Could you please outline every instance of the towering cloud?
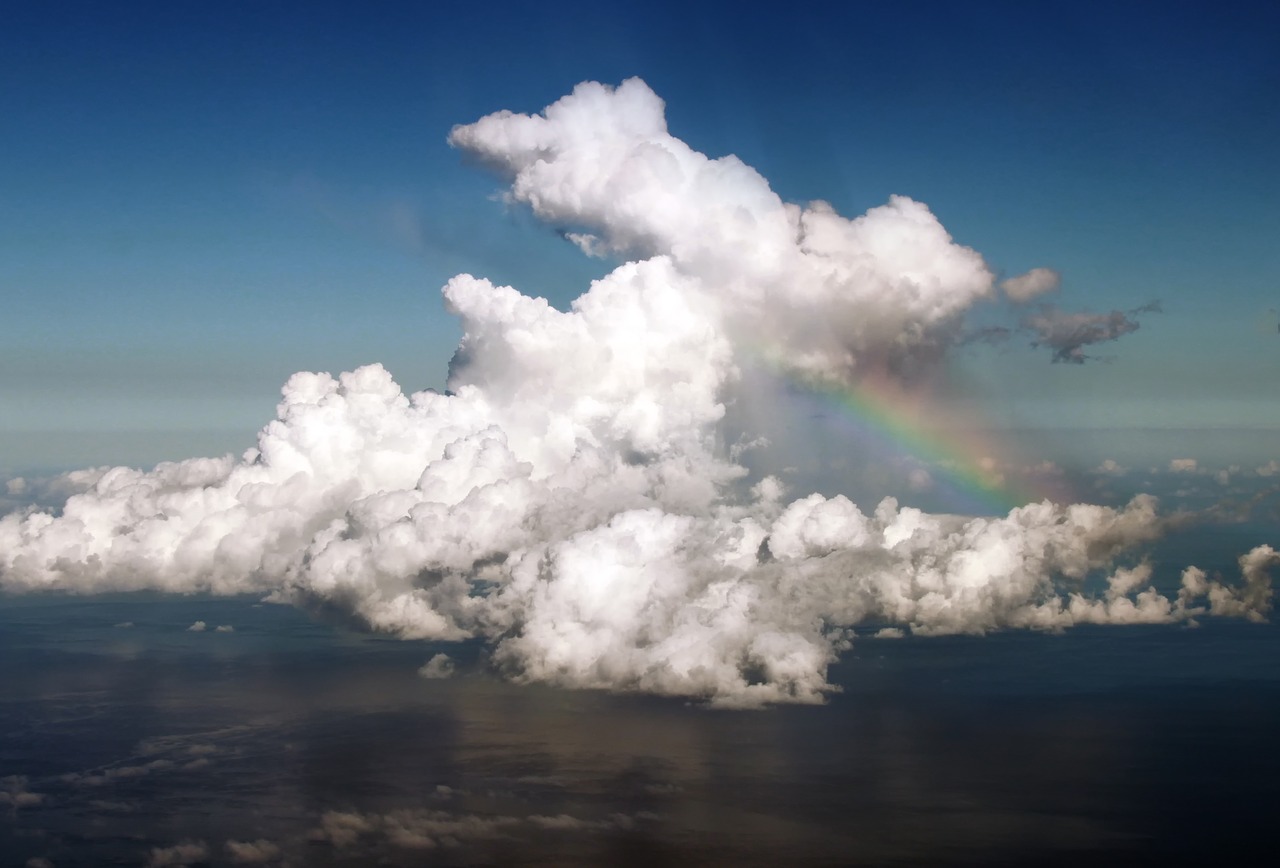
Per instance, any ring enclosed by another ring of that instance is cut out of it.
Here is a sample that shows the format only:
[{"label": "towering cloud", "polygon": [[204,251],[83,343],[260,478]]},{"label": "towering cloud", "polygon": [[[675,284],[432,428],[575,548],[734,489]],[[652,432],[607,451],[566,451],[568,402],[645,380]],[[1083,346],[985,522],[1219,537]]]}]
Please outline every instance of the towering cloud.
[{"label": "towering cloud", "polygon": [[1083,582],[1162,530],[1153,499],[1140,497],[1121,510],[1085,505],[1029,504],[1001,517],[932,516],[888,500],[864,508],[843,497],[789,497],[775,477],[748,481],[727,444],[753,432],[725,431],[725,407],[741,387],[739,367],[748,351],[801,375],[840,381],[905,373],[941,357],[970,305],[993,294],[993,274],[977,253],[954,242],[926,206],[902,196],[851,220],[821,202],[802,207],[782,202],[759,174],[733,157],[711,160],[667,133],[661,99],[634,78],[615,89],[588,82],[535,117],[501,112],[453,130],[449,141],[506,175],[512,200],[526,205],[588,252],[627,260],[563,310],[476,277],[460,274],[444,288],[445,304],[464,326],[446,393],[404,394],[379,365],[340,375],[297,373],[285,386],[277,415],[242,459],[196,459],[141,471],[117,468],[71,476],[82,489],[58,512],[30,511],[0,518],[0,581],[5,589],[143,589],[267,594],[274,600],[342,607],[371,628],[409,638],[487,638],[496,662],[515,678],[702,697],[727,705],[822,699],[828,666],[860,624],[899,625],[920,633],[979,632],[1007,627],[1059,628],[1078,622],[1178,621],[1206,612],[1257,617],[1269,606],[1269,551],[1251,554],[1241,590],[1192,572],[1175,599],[1159,595],[1144,566],[1113,570],[1105,592],[1085,595]]},{"label": "towering cloud", "polygon": [[537,117],[501,112],[453,130],[449,141],[511,177],[510,199],[529,205],[537,216],[561,228],[587,252],[667,260],[678,273],[696,281],[701,301],[728,335],[757,342],[791,366],[826,375],[846,375],[935,347],[965,309],[993,292],[993,274],[976,251],[956,244],[927,207],[901,195],[851,221],[821,201],[802,207],[783,202],[757,172],[732,156],[710,160],[667,132],[662,101],[639,79],[630,79],[615,90],[588,82]]}]

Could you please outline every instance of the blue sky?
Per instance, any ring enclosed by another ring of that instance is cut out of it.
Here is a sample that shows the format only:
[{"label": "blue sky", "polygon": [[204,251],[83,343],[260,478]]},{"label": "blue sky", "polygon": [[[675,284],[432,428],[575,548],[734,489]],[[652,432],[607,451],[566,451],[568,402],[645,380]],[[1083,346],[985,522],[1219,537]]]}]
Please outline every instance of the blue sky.
[{"label": "blue sky", "polygon": [[499,183],[445,145],[449,128],[496,110],[537,111],[587,78],[613,83],[637,74],[666,99],[671,132],[713,157],[733,152],[762,172],[786,200],[825,199],[852,215],[901,192],[928,203],[957,240],[975,248],[1004,275],[1044,265],[1061,271],[1063,308],[1125,311],[1159,298],[1166,312],[1142,318],[1142,329],[1103,349],[1110,362],[1052,366],[1045,351],[972,347],[961,351],[956,378],[993,424],[1014,427],[1280,427],[1280,336],[1272,309],[1280,306],[1280,171],[1273,160],[1280,134],[1280,12],[1264,4],[852,4],[840,11],[802,2],[751,14],[735,4],[526,4],[47,4],[9,9],[0,39],[5,132],[0,151],[0,471],[99,463],[141,463],[249,447],[290,373],[384,362],[407,390],[440,385],[459,333],[438,299],[441,284],[465,270],[565,304],[608,267],[492,199]]}]

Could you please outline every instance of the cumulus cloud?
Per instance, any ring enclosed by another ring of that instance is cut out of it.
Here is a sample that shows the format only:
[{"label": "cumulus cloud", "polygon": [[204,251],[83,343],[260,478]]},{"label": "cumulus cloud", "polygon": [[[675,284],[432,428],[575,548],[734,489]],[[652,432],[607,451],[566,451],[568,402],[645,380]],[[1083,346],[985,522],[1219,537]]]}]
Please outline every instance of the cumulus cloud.
[{"label": "cumulus cloud", "polygon": [[0,495],[0,513],[33,508],[58,508],[68,496],[85,491],[107,468],[97,468],[50,476],[36,476],[16,477],[6,480],[3,491]]},{"label": "cumulus cloud", "polygon": [[1239,557],[1239,566],[1245,583],[1239,588],[1231,588],[1216,580],[1206,580],[1203,573],[1193,582],[1193,588],[1187,588],[1184,572],[1184,587],[1189,597],[1194,598],[1197,592],[1201,592],[1208,600],[1209,614],[1242,617],[1255,621],[1265,620],[1263,613],[1269,610],[1272,602],[1273,591],[1268,570],[1280,563],[1280,554],[1269,545],[1262,545]]},{"label": "cumulus cloud", "polygon": [[435,655],[417,671],[419,676],[425,679],[442,679],[451,677],[454,673],[455,667],[453,660],[446,654],[441,653]]},{"label": "cumulus cloud", "polygon": [[590,238],[590,247],[624,257],[666,257],[678,272],[696,280],[731,332],[742,329],[764,350],[792,367],[827,374],[907,362],[913,355],[934,353],[966,308],[993,293],[994,275],[978,253],[955,243],[926,205],[900,195],[854,219],[845,218],[823,201],[801,206],[783,202],[756,171],[734,156],[710,159],[668,133],[662,100],[637,78],[614,89],[588,82],[538,116],[500,112],[452,131],[450,142],[508,175],[510,200],[528,205],[537,216],[554,225],[580,229],[575,238]]},{"label": "cumulus cloud", "polygon": [[[564,310],[475,276],[457,275],[442,290],[446,306],[461,322],[463,337],[450,367],[448,392],[405,394],[378,364],[340,374],[298,373],[286,383],[276,416],[245,455],[82,472],[61,510],[26,509],[0,518],[0,585],[7,590],[128,590],[265,594],[275,601],[342,609],[372,629],[412,639],[488,641],[494,664],[515,679],[698,697],[726,705],[822,701],[828,667],[863,622],[924,634],[1190,618],[1193,607],[1157,594],[1147,572],[1123,566],[1164,528],[1153,499],[1140,496],[1123,508],[1035,503],[996,517],[933,515],[887,500],[862,506],[843,496],[790,496],[773,476],[746,485],[735,445],[757,442],[758,431],[726,431],[726,405],[740,395],[742,362],[760,356],[792,375],[848,383],[865,376],[905,376],[940,359],[969,307],[993,295],[993,273],[976,252],[955,242],[925,205],[901,196],[850,220],[823,203],[783,203],[759,174],[734,157],[711,159],[667,133],[662,100],[636,78],[615,89],[587,82],[537,116],[500,112],[452,131],[450,142],[504,174],[509,195],[587,251],[626,259]],[[1068,320],[1044,310],[1043,340],[1068,362],[1124,325]],[[1247,576],[1208,613],[1260,617],[1270,603]],[[367,818],[334,818],[325,828],[331,842],[362,835]],[[1084,593],[1088,576],[1112,577],[1103,597]],[[1267,559],[1249,567],[1265,580]]]},{"label": "cumulus cloud", "polygon": [[1051,269],[1039,267],[1017,276],[1007,279],[1001,283],[1001,287],[1009,299],[1016,303],[1024,303],[1032,299],[1056,290],[1060,285],[1061,279],[1059,273]]}]

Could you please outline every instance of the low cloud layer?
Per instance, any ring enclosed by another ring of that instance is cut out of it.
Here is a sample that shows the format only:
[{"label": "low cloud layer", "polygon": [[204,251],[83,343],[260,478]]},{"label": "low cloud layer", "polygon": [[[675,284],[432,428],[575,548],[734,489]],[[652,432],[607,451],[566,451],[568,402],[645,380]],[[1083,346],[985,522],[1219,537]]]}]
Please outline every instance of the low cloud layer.
[{"label": "low cloud layer", "polygon": [[[1207,613],[1260,618],[1271,602],[1262,589],[1276,553],[1265,547],[1247,555],[1239,588],[1194,573],[1174,598],[1157,593],[1131,553],[1164,528],[1153,498],[1139,497],[1123,508],[1037,503],[994,518],[930,515],[892,500],[861,506],[844,497],[791,496],[773,476],[749,482],[726,443],[751,441],[752,431],[725,431],[725,409],[740,387],[739,364],[760,356],[793,375],[847,383],[869,374],[894,376],[940,360],[973,303],[993,297],[993,273],[978,253],[955,242],[925,205],[902,196],[851,220],[824,203],[784,204],[759,174],[734,157],[709,159],[667,133],[662,100],[636,78],[615,89],[587,82],[537,116],[500,112],[452,131],[450,142],[509,180],[509,195],[591,254],[626,260],[562,311],[511,288],[459,274],[442,291],[465,332],[450,369],[449,392],[406,395],[377,364],[339,375],[298,373],[285,385],[278,413],[246,455],[83,472],[70,478],[79,489],[60,510],[15,512],[0,519],[0,588],[83,592],[129,589],[268,595],[273,601],[338,608],[373,629],[408,638],[489,641],[494,662],[515,679],[699,697],[730,706],[823,699],[829,666],[860,625],[930,634],[1021,627],[1057,629],[1077,623],[1175,622]],[[1042,310],[1041,339],[1066,361],[1129,322],[1075,322]],[[1086,593],[1088,577],[1109,576],[1101,591]],[[446,676],[447,658],[423,672]]]}]

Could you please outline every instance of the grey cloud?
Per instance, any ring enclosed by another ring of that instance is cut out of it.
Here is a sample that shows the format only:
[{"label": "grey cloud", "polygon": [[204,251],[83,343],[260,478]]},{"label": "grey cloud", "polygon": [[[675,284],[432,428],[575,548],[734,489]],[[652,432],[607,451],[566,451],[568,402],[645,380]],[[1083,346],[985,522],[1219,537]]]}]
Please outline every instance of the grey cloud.
[{"label": "grey cloud", "polygon": [[1023,318],[1022,326],[1037,335],[1032,346],[1045,346],[1053,351],[1052,360],[1056,363],[1082,364],[1095,356],[1086,355],[1085,349],[1099,343],[1113,341],[1138,329],[1141,324],[1131,315],[1140,310],[1127,312],[1115,310],[1108,313],[1067,313],[1047,304],[1038,311]]},{"label": "grey cloud", "polygon": [[447,654],[439,653],[434,656],[418,670],[418,674],[425,679],[442,679],[451,677],[454,673],[455,665],[451,658]]},{"label": "grey cloud", "polygon": [[43,803],[44,799],[44,794],[31,792],[28,788],[28,779],[24,776],[8,776],[0,780],[0,806],[6,806],[12,809],[34,807]]},{"label": "grey cloud", "polygon": [[87,773],[71,773],[61,776],[64,782],[77,785],[92,786],[100,786],[120,780],[146,776],[157,771],[167,771],[175,767],[173,760],[157,759],[142,764],[118,765]]},{"label": "grey cloud", "polygon": [[244,842],[232,840],[228,840],[225,845],[228,854],[234,864],[266,864],[280,860],[282,853],[281,848],[272,841],[265,839]]},{"label": "grey cloud", "polygon": [[[999,346],[1007,343],[1016,336],[1030,336],[1032,347],[1046,347],[1052,350],[1051,360],[1055,363],[1081,364],[1101,357],[1088,354],[1085,350],[1095,344],[1114,341],[1139,329],[1138,314],[1162,312],[1160,302],[1152,302],[1126,311],[1114,310],[1108,313],[1068,312],[1048,304],[1041,304],[1033,312],[1023,313],[1015,327],[996,325],[959,329],[954,332],[954,342],[961,345],[980,343]],[[1029,295],[1023,301],[1035,297]]]},{"label": "grey cloud", "polygon": [[463,845],[526,837],[533,833],[588,834],[635,828],[637,822],[655,819],[651,814],[615,814],[599,819],[585,819],[566,814],[520,816],[455,814],[438,810],[399,810],[383,814],[335,811],[329,811],[322,815],[319,826],[310,834],[311,840],[326,843],[346,854],[376,853],[387,847],[402,850],[431,851],[441,848],[455,849]]},{"label": "grey cloud", "polygon": [[202,841],[184,841],[170,847],[152,849],[146,864],[149,868],[167,868],[167,866],[188,866],[208,861],[210,853],[207,844]]}]

